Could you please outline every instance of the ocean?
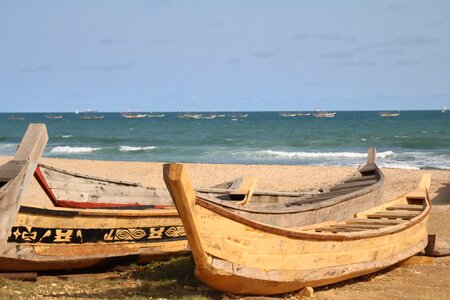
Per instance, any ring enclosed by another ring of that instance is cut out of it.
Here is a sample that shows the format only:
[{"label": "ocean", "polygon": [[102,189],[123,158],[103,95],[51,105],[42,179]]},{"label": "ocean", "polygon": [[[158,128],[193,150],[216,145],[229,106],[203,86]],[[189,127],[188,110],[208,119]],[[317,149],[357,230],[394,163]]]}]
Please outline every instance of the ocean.
[{"label": "ocean", "polygon": [[338,111],[334,118],[317,118],[312,116],[281,117],[278,112],[246,112],[247,117],[230,116],[230,112],[213,112],[226,115],[212,119],[182,119],[176,117],[181,113],[164,113],[164,117],[132,119],[122,117],[120,113],[101,113],[105,118],[98,120],[80,120],[81,114],[69,113],[61,113],[62,119],[48,119],[44,113],[0,113],[0,155],[13,155],[29,123],[46,123],[50,138],[43,156],[78,159],[129,161],[216,163],[241,164],[320,165],[355,166],[365,162],[368,147],[377,147],[377,163],[383,167],[417,169],[450,169],[450,112],[432,111],[401,111],[399,117],[380,117],[376,111]]}]

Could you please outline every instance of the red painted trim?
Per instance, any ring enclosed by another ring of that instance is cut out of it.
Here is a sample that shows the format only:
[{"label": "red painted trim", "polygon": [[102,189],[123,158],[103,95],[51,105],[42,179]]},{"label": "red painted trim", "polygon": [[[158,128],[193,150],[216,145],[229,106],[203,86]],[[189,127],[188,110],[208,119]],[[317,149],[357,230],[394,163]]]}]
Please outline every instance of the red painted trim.
[{"label": "red painted trim", "polygon": [[[55,207],[74,208],[116,208],[126,208],[144,206],[149,206],[144,204],[136,203],[113,203],[91,202],[82,202],[71,200],[60,200],[56,197],[51,188],[48,184],[38,164],[36,168],[34,175],[39,184],[49,198],[51,200]],[[165,205],[155,205],[152,207],[161,209],[166,208],[173,208],[173,206]]]},{"label": "red painted trim", "polygon": [[44,177],[40,169],[40,168],[38,164],[34,173],[34,176],[38,182],[41,187],[52,202],[56,207],[59,207],[58,202],[58,200],[52,191]]}]

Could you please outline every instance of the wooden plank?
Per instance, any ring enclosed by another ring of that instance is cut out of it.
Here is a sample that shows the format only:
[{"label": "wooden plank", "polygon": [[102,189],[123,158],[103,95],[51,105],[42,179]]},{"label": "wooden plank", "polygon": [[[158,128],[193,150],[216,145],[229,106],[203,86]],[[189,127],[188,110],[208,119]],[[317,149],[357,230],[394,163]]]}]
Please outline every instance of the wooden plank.
[{"label": "wooden plank", "polygon": [[372,147],[368,149],[367,165],[368,164],[375,164],[376,160],[376,148]]},{"label": "wooden plank", "polygon": [[323,227],[315,228],[313,229],[317,232],[336,232],[334,233],[341,232],[353,232],[364,231],[368,229],[359,229],[351,228],[337,227],[332,226],[334,227]]},{"label": "wooden plank", "polygon": [[349,178],[344,181],[346,183],[360,181],[370,180],[377,179],[377,176],[375,175],[368,175],[364,176],[361,176]]},{"label": "wooden plank", "polygon": [[378,182],[378,180],[374,179],[371,180],[359,181],[347,183],[340,184],[330,189],[330,191],[337,191],[352,188],[358,187],[360,188],[364,187],[369,186]]},{"label": "wooden plank", "polygon": [[354,228],[371,229],[375,229],[384,228],[388,226],[390,226],[390,224],[372,224],[354,223],[347,223],[345,224],[340,224],[339,227],[346,228]]},{"label": "wooden plank", "polygon": [[359,187],[353,187],[355,188],[350,188],[346,190],[335,191],[331,192],[326,192],[319,194],[320,195],[310,197],[287,203],[286,202],[286,207],[288,207],[296,205],[309,204],[318,202],[338,196],[349,194],[360,189]]},{"label": "wooden plank", "polygon": [[251,176],[249,177],[245,177],[242,182],[239,188],[239,190],[236,190],[230,193],[230,195],[244,195],[244,199],[241,201],[237,202],[237,204],[244,205],[246,205],[251,199],[253,194],[256,187],[256,177]]},{"label": "wooden plank", "polygon": [[399,212],[397,211],[387,211],[385,212],[379,212],[367,215],[368,218],[390,218],[395,219],[399,218],[404,219],[411,219],[420,214],[418,213]]},{"label": "wooden plank", "polygon": [[207,256],[204,250],[203,240],[199,231],[200,226],[199,226],[195,209],[196,196],[189,179],[187,173],[184,169],[183,164],[163,164],[163,176],[164,180],[182,220],[185,230],[193,255],[196,266],[201,266],[206,264],[207,260]]},{"label": "wooden plank", "polygon": [[394,220],[382,219],[364,219],[354,218],[356,219],[352,219],[346,220],[347,225],[348,224],[374,224],[387,225],[385,226],[392,225],[396,225],[407,222],[406,220],[400,220],[392,219]]},{"label": "wooden plank", "polygon": [[423,205],[416,205],[410,204],[412,205],[398,205],[387,207],[385,208],[388,210],[398,210],[415,211],[421,211],[425,208],[424,207]]}]

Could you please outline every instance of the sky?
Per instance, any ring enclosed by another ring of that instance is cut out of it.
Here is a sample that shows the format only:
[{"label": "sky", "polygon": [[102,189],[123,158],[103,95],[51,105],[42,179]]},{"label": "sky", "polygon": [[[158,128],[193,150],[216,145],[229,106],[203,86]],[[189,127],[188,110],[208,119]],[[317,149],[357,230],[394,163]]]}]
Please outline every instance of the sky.
[{"label": "sky", "polygon": [[388,110],[439,109],[444,106],[450,107],[450,1],[377,1],[229,0],[225,1],[150,0],[10,1],[0,0],[0,112],[69,112],[93,109],[104,112],[134,110],[146,112],[167,111],[304,111],[319,108],[327,110]]}]

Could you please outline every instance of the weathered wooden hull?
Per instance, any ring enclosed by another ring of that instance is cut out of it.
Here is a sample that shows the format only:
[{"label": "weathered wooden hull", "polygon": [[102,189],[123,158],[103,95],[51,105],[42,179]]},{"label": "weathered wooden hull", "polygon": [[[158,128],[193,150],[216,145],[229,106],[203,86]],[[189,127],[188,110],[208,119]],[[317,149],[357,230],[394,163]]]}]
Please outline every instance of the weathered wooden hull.
[{"label": "weathered wooden hull", "polygon": [[21,199],[25,192],[32,177],[33,172],[37,165],[38,161],[44,150],[48,139],[47,131],[44,124],[30,124],[19,146],[14,159],[1,166],[0,167],[0,256],[11,227],[20,206]]},{"label": "weathered wooden hull", "polygon": [[49,198],[56,207],[81,208],[128,208],[132,207],[139,208],[155,208],[174,205],[167,190],[143,186],[137,183],[103,178],[78,173],[49,166],[43,164],[39,164],[35,172],[35,178]]},{"label": "weathered wooden hull", "polygon": [[0,258],[0,271],[27,271],[73,269],[77,269],[133,263],[146,263],[152,260],[171,256],[184,254],[188,252],[188,245],[183,226],[175,209],[120,210],[90,209],[42,208],[22,206],[15,223],[11,230],[4,253]]},{"label": "weathered wooden hull", "polygon": [[186,174],[181,165],[165,166],[164,177],[185,227],[196,266],[196,276],[205,283],[218,290],[240,294],[268,295],[292,291],[305,287],[326,285],[376,271],[388,267],[409,257],[423,249],[427,242],[427,223],[430,207],[427,191],[430,182],[426,178],[421,183],[420,188],[413,193],[360,213],[357,217],[344,221],[332,221],[295,228],[289,228],[269,225],[239,216],[231,210],[197,197],[191,187]]},{"label": "weathered wooden hull", "polygon": [[381,204],[385,201],[382,196],[383,192],[384,176],[380,169],[375,165],[374,159],[347,178],[330,187],[323,193],[312,195],[298,193],[254,192],[253,196],[249,202],[243,205],[239,202],[230,200],[226,194],[209,192],[203,193],[197,193],[199,197],[214,204],[222,206],[242,217],[246,218],[259,222],[282,227],[295,227],[324,222],[328,220],[343,220],[351,217],[356,213],[373,207]]}]

